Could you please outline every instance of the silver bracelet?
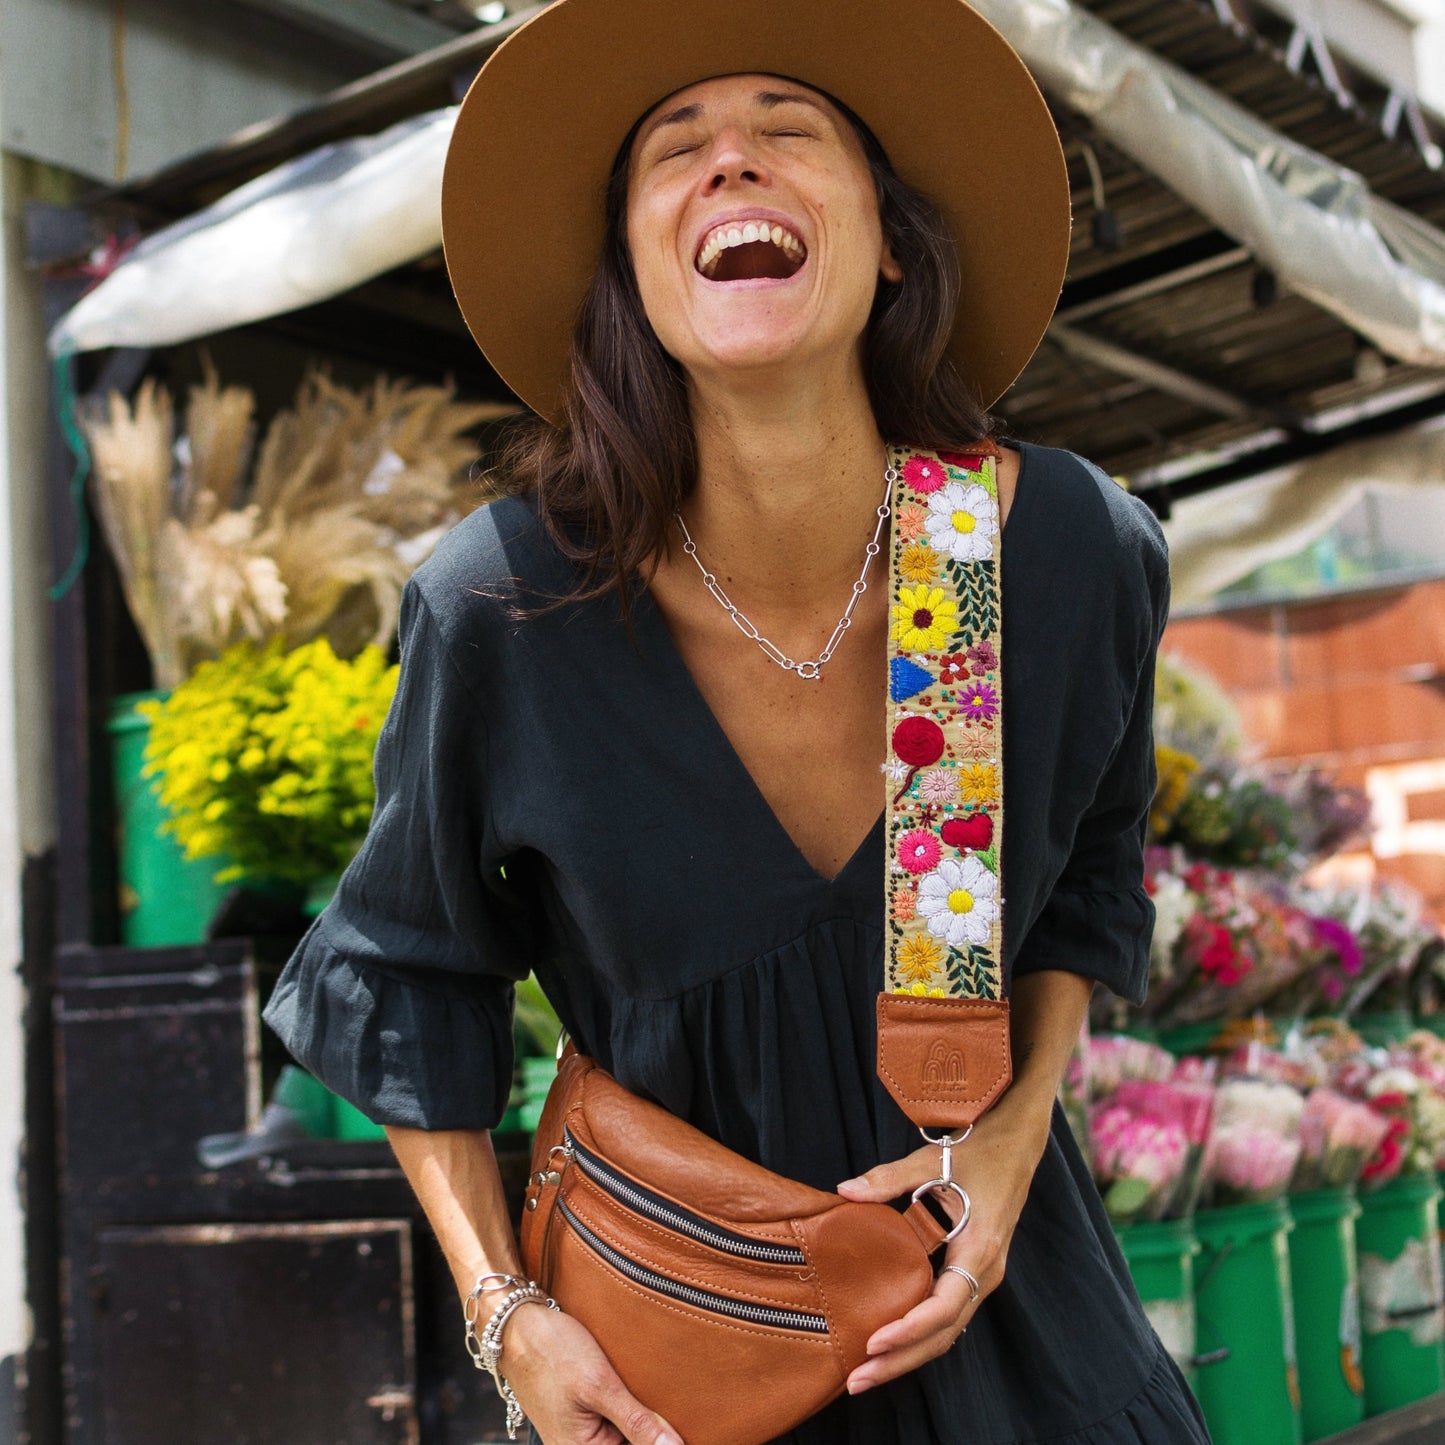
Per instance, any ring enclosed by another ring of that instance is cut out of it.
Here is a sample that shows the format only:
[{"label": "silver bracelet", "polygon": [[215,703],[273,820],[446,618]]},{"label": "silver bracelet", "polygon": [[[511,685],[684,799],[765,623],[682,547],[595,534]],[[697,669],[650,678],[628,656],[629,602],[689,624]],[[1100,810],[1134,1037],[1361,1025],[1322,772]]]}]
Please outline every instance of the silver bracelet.
[{"label": "silver bracelet", "polygon": [[[499,1395],[505,1404],[508,1439],[514,1441],[526,1417],[509,1384],[500,1371],[503,1328],[515,1310],[525,1303],[536,1302],[560,1313],[560,1307],[536,1283],[505,1274],[489,1274],[481,1277],[464,1302],[465,1344],[476,1368],[490,1372]],[[476,1329],[482,1296],[503,1291],[507,1292],[488,1319],[479,1336]]]}]

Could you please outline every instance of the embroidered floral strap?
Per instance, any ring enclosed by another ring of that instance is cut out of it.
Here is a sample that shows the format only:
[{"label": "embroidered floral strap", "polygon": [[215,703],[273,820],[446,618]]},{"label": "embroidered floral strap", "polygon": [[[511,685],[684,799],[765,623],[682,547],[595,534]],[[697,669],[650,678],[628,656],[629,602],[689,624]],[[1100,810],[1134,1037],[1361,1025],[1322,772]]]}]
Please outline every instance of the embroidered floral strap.
[{"label": "embroidered floral strap", "polygon": [[941,998],[998,1000],[1002,997],[1002,735],[1000,542],[996,446],[988,442],[969,456],[893,449],[889,459],[898,474],[892,498],[887,786],[889,802],[887,868],[888,939],[885,986],[890,993]]}]

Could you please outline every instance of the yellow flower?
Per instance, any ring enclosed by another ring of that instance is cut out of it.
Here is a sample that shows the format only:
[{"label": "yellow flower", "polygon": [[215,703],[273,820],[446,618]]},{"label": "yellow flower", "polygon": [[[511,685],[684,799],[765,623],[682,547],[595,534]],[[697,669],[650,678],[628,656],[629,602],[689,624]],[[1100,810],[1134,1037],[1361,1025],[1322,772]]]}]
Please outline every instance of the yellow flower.
[{"label": "yellow flower", "polygon": [[956,622],[957,605],[955,600],[947,598],[942,588],[920,585],[913,588],[899,587],[899,602],[893,605],[892,638],[908,651],[938,651],[946,645]]},{"label": "yellow flower", "polygon": [[999,782],[997,765],[990,763],[974,763],[959,769],[959,792],[964,801],[986,806],[995,800]]},{"label": "yellow flower", "polygon": [[1149,818],[1150,829],[1155,836],[1162,836],[1168,829],[1189,791],[1192,778],[1199,768],[1199,762],[1191,755],[1162,743],[1156,747],[1157,787]]},{"label": "yellow flower", "polygon": [[920,542],[907,545],[903,548],[899,558],[897,570],[904,579],[915,584],[929,584],[935,582],[937,575],[937,555],[929,545]]},{"label": "yellow flower", "polygon": [[897,960],[900,975],[911,984],[928,984],[944,960],[944,950],[933,938],[922,934],[914,934],[905,939],[898,949]]},{"label": "yellow flower", "polygon": [[908,988],[903,988],[894,991],[898,993],[921,997],[946,997],[944,990],[936,987],[930,988],[921,983],[917,983]]}]

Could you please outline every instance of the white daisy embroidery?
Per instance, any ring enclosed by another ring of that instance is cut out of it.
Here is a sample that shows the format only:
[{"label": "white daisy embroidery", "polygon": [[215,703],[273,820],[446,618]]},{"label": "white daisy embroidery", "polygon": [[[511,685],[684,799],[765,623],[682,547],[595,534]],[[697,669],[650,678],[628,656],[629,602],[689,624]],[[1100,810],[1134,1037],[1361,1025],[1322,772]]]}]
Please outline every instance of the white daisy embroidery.
[{"label": "white daisy embroidery", "polygon": [[932,546],[961,562],[983,560],[992,557],[996,510],[994,498],[981,485],[951,482],[928,498],[929,513],[925,525]]},{"label": "white daisy embroidery", "polygon": [[917,901],[917,913],[924,918],[931,933],[956,948],[969,944],[987,944],[993,923],[999,918],[998,879],[974,857],[945,860],[920,883]]}]

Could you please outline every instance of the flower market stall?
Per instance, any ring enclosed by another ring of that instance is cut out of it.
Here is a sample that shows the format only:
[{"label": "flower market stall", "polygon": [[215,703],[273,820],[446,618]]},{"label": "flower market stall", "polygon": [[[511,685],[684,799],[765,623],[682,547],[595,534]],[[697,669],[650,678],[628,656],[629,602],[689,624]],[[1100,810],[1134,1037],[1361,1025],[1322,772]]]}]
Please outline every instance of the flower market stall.
[{"label": "flower market stall", "polygon": [[1445,1291],[1439,1230],[1440,1170],[1445,1167],[1445,940],[1418,900],[1397,886],[1322,887],[1311,868],[1356,838],[1369,819],[1363,798],[1313,771],[1273,774],[1251,767],[1233,708],[1212,682],[1163,657],[1156,685],[1157,796],[1148,822],[1147,885],[1156,909],[1149,996],[1140,1010],[1100,996],[1066,1084],[1065,1101],[1149,1313],[1201,1399],[1219,1445],[1269,1445],[1325,1439],[1378,1414],[1445,1392]]}]

